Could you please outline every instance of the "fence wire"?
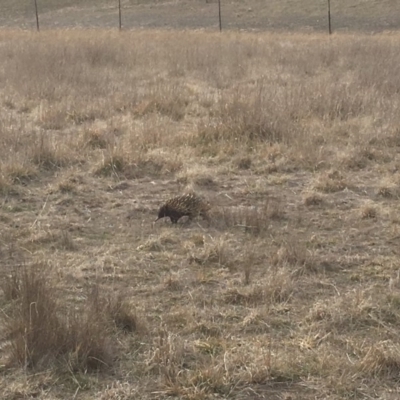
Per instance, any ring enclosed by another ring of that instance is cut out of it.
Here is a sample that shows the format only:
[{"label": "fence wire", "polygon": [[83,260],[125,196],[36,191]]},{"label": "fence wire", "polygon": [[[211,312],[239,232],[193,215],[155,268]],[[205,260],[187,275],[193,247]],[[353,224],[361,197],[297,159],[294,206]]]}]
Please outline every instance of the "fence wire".
[{"label": "fence wire", "polygon": [[[328,31],[328,0],[220,0],[221,15],[219,13],[219,0],[36,0],[40,29],[84,27],[89,28],[118,28],[121,23],[122,29],[141,28],[196,29],[218,30],[221,26],[224,30],[273,30]],[[398,30],[400,26],[400,0],[330,0],[332,31],[354,31],[377,32]],[[35,15],[35,0],[0,0],[0,26],[27,29],[37,29],[37,21]]]}]

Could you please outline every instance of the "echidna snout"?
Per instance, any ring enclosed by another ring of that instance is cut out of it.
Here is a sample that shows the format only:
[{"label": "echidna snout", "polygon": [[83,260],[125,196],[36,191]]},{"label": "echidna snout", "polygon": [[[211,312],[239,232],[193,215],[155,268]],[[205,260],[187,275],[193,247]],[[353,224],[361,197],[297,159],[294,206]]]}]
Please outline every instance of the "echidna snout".
[{"label": "echidna snout", "polygon": [[158,220],[168,216],[166,210],[166,206],[164,205],[159,209],[158,216],[155,221],[155,222],[158,221]]}]

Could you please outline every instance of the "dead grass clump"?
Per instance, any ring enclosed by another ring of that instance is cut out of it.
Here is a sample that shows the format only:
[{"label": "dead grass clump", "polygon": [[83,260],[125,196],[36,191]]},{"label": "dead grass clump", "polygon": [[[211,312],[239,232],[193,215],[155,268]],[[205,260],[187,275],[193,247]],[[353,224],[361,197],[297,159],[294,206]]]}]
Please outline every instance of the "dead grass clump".
[{"label": "dead grass clump", "polygon": [[105,322],[102,317],[102,313],[90,308],[80,315],[75,314],[70,318],[65,330],[67,338],[65,339],[63,360],[67,362],[69,370],[89,372],[111,368],[115,361],[117,356],[115,347],[110,336],[110,327]]},{"label": "dead grass clump", "polygon": [[344,165],[348,168],[352,170],[360,170],[366,168],[370,162],[376,160],[377,156],[373,149],[363,148],[357,148],[352,152],[345,157],[343,161]]},{"label": "dead grass clump", "polygon": [[242,170],[248,170],[251,168],[252,164],[252,159],[249,157],[240,157],[236,162],[238,168]]},{"label": "dead grass clump", "polygon": [[264,334],[260,340],[254,340],[250,339],[243,342],[234,347],[227,350],[224,357],[224,362],[227,373],[232,381],[240,381],[243,385],[255,383],[265,384],[267,382],[272,379],[273,359],[273,351],[270,341],[268,344],[268,340]]},{"label": "dead grass clump", "polygon": [[345,189],[348,185],[345,179],[342,174],[338,171],[334,170],[327,173],[322,173],[317,179],[314,185],[314,189],[327,193],[332,193],[341,191]]},{"label": "dead grass clump", "polygon": [[86,122],[92,122],[96,120],[96,118],[100,118],[104,116],[103,110],[93,108],[89,108],[85,107],[84,109],[78,110],[75,109],[68,111],[67,115],[67,119],[76,125],[81,125],[85,123]]},{"label": "dead grass clump", "polygon": [[220,338],[223,331],[223,327],[220,324],[207,321],[208,322],[198,322],[192,329],[193,332],[196,332],[207,338],[213,337]]},{"label": "dead grass clump", "polygon": [[297,117],[283,107],[281,109],[282,102],[286,101],[285,106],[291,108],[292,104],[287,103],[288,99],[281,98],[280,89],[275,89],[275,93],[268,89],[264,79],[259,79],[253,87],[242,89],[237,88],[231,94],[219,98],[216,116],[208,121],[202,121],[199,125],[195,143],[201,146],[207,146],[219,144],[223,146],[234,143],[242,145],[255,145],[260,142],[272,143],[281,142],[290,142],[295,135],[299,135],[302,126],[297,123]]},{"label": "dead grass clump", "polygon": [[290,241],[286,242],[282,244],[275,254],[272,255],[271,260],[272,265],[279,267],[286,266],[290,267],[293,273],[305,273],[306,271],[310,271],[315,272],[317,267],[315,259],[311,251],[307,249],[305,242],[300,242],[294,238]]},{"label": "dead grass clump", "polygon": [[173,151],[169,152],[161,153],[155,150],[156,151],[148,151],[145,156],[138,156],[135,162],[132,177],[156,176],[160,176],[164,175],[173,174],[182,169],[183,162],[181,157]]},{"label": "dead grass clump", "polygon": [[227,290],[222,296],[225,303],[241,305],[249,307],[257,307],[266,304],[273,304],[285,302],[289,300],[294,290],[294,282],[292,277],[288,270],[284,269],[281,269],[277,271],[270,271],[267,281],[248,286],[242,289],[232,288]]},{"label": "dead grass clump", "polygon": [[57,181],[52,185],[50,185],[48,193],[51,194],[58,192],[65,193],[69,193],[74,194],[78,192],[78,186],[86,184],[85,180],[81,174],[75,170],[63,170],[57,177]]},{"label": "dead grass clump", "polygon": [[195,246],[200,247],[204,246],[206,238],[205,239],[205,235],[199,233],[197,234],[193,234],[190,238],[190,242]]},{"label": "dead grass clump", "polygon": [[389,199],[391,198],[398,197],[399,193],[398,186],[392,182],[383,182],[380,186],[377,191],[377,195],[381,197]]},{"label": "dead grass clump", "polygon": [[29,240],[29,245],[36,247],[42,247],[48,245],[52,249],[58,249],[70,251],[74,251],[78,249],[70,233],[66,230],[51,230],[47,231],[41,230],[33,235]]},{"label": "dead grass clump", "polygon": [[134,110],[134,115],[139,116],[143,116],[150,113],[158,113],[165,116],[170,117],[174,121],[178,121],[182,120],[185,116],[186,112],[186,108],[190,102],[184,97],[184,92],[179,92],[179,94],[173,95],[171,98],[171,93],[168,93],[168,95],[162,95],[161,93],[154,98],[150,100],[145,100],[140,103]]},{"label": "dead grass clump", "polygon": [[76,185],[74,181],[70,179],[65,179],[58,183],[58,190],[62,193],[74,193],[76,189]]},{"label": "dead grass clump", "polygon": [[381,341],[374,344],[367,349],[365,354],[357,365],[357,369],[374,377],[383,377],[398,380],[400,369],[400,349],[399,345],[390,341]]},{"label": "dead grass clump", "polygon": [[258,236],[268,232],[270,224],[269,220],[279,220],[284,218],[284,212],[282,206],[278,203],[274,201],[268,201],[258,207],[242,207],[220,208],[215,207],[212,211],[212,215],[211,217],[215,226],[222,228],[228,228],[233,227],[238,228],[248,233]]},{"label": "dead grass clump", "polygon": [[158,393],[171,396],[176,396],[184,398],[199,399],[207,398],[213,394],[228,394],[230,387],[229,380],[226,379],[226,375],[222,363],[219,363],[216,359],[223,348],[222,344],[218,338],[212,338],[206,341],[196,341],[192,346],[189,342],[183,341],[178,336],[163,330],[157,340],[153,354],[148,361],[149,371],[155,372],[160,375],[162,380],[160,389]]},{"label": "dead grass clump", "polygon": [[250,305],[257,306],[264,303],[264,295],[263,288],[259,286],[255,286],[252,290],[247,290],[243,291],[236,288],[233,288],[226,291],[223,296],[224,302],[228,304],[250,306]]},{"label": "dead grass clump", "polygon": [[66,111],[57,107],[49,107],[41,112],[39,123],[41,128],[45,130],[50,130],[59,131],[65,128],[67,120],[67,115]]},{"label": "dead grass clump", "polygon": [[50,170],[62,167],[67,165],[70,156],[66,150],[61,147],[65,145],[63,143],[56,141],[56,139],[49,134],[40,133],[36,138],[31,148],[31,154],[32,162],[38,166],[43,169]]},{"label": "dead grass clump", "polygon": [[290,298],[294,290],[295,284],[293,277],[290,271],[286,269],[282,268],[274,273],[272,271],[265,286],[265,294],[269,300],[273,303],[278,303],[287,302]]},{"label": "dead grass clump", "polygon": [[181,183],[187,185],[194,185],[200,187],[212,187],[216,185],[215,178],[215,171],[211,171],[210,169],[204,167],[198,166],[192,166],[187,168],[183,171],[180,171],[177,175],[177,180]]},{"label": "dead grass clump", "polygon": [[2,103],[4,107],[8,108],[9,110],[13,110],[17,107],[16,106],[14,102],[13,99],[9,98],[5,98]]},{"label": "dead grass clump", "polygon": [[15,300],[20,297],[21,291],[22,290],[21,285],[22,283],[20,278],[18,274],[14,271],[13,273],[5,277],[3,280],[1,287],[3,291],[4,297],[6,301],[10,301]]},{"label": "dead grass clump", "polygon": [[[225,370],[222,364],[213,364],[211,359],[210,365],[204,365],[199,368],[188,373],[187,382],[188,389],[186,394],[191,397],[200,399],[209,397],[211,395],[216,396],[220,395],[225,396],[229,394],[231,386],[230,382],[226,378]],[[192,396],[190,396],[191,392],[193,392]]]},{"label": "dead grass clump", "polygon": [[6,284],[7,292],[18,302],[13,314],[4,319],[7,333],[11,338],[10,361],[24,367],[37,367],[42,363],[46,364],[59,357],[64,350],[64,345],[67,339],[64,327],[57,314],[57,308],[56,297],[49,292],[49,284],[42,273],[37,269],[41,266],[30,267],[30,269],[26,268],[21,271],[16,270]]},{"label": "dead grass clump", "polygon": [[179,382],[179,376],[180,372],[191,367],[196,361],[195,351],[188,343],[183,341],[176,335],[164,329],[159,332],[159,334],[154,344],[153,351],[147,361],[148,371],[152,371],[162,376],[163,380],[163,384],[171,389]]},{"label": "dead grass clump", "polygon": [[34,165],[33,165],[27,160],[10,159],[0,167],[0,171],[4,171],[4,175],[8,178],[11,183],[20,184],[26,184],[37,176],[37,170]]},{"label": "dead grass clump", "polygon": [[[165,166],[167,172],[175,172],[175,168],[179,168],[179,163],[177,166],[174,161],[164,164],[156,158],[149,157],[138,160],[127,168],[126,168],[124,176],[131,179],[135,179],[142,178],[148,176],[159,176],[163,174]],[[169,166],[172,169],[168,169]]]},{"label": "dead grass clump", "polygon": [[4,194],[5,193],[8,191],[11,185],[11,183],[7,177],[1,173],[1,169],[0,171],[0,193]]},{"label": "dead grass clump", "polygon": [[66,230],[62,230],[59,236],[58,237],[58,245],[61,249],[69,251],[75,251],[77,250],[77,246],[70,233]]},{"label": "dead grass clump", "polygon": [[362,206],[360,210],[361,218],[364,219],[376,219],[378,216],[378,211],[376,207],[372,204],[366,204]]},{"label": "dead grass clump", "polygon": [[224,345],[223,341],[219,338],[209,338],[206,340],[196,340],[194,343],[194,347],[199,350],[202,354],[207,354],[212,356],[216,356],[220,354],[224,351]]},{"label": "dead grass clump", "polygon": [[102,161],[100,166],[95,170],[95,175],[106,176],[113,176],[119,177],[124,171],[128,164],[126,157],[122,154],[118,152],[112,152],[105,156]]},{"label": "dead grass clump", "polygon": [[318,206],[324,203],[324,199],[325,198],[318,193],[314,192],[308,192],[303,195],[303,202],[307,207]]},{"label": "dead grass clump", "polygon": [[83,136],[85,144],[85,146],[88,146],[92,148],[105,149],[111,145],[112,145],[111,139],[107,133],[98,129],[87,129],[86,131],[85,129]]},{"label": "dead grass clump", "polygon": [[[373,287],[368,289],[363,288],[359,288],[344,294],[338,295],[323,301],[317,301],[309,313],[306,320],[312,322],[318,322],[318,326],[328,332],[334,331],[343,334],[347,332],[354,334],[356,332],[362,333],[375,328],[379,328],[384,325],[387,326],[399,323],[399,317],[397,311],[393,305],[389,303],[387,297],[383,296],[379,287]],[[338,294],[334,285],[326,288],[334,293]]]},{"label": "dead grass clump", "polygon": [[259,309],[255,308],[250,310],[246,315],[241,323],[242,330],[248,333],[266,333],[270,331],[271,327],[268,322],[269,322],[270,318],[268,311],[263,308]]},{"label": "dead grass clump", "polygon": [[109,367],[113,362],[114,356],[111,346],[110,336],[101,311],[92,305],[82,313],[72,312],[67,315],[62,316],[57,294],[51,283],[43,265],[37,265],[14,270],[5,287],[8,296],[14,299],[11,313],[3,317],[7,335],[10,339],[9,348],[9,365],[19,365],[25,368],[45,368],[57,362],[66,361],[71,370],[89,371]]},{"label": "dead grass clump", "polygon": [[102,160],[93,173],[98,176],[113,176],[119,179],[138,179],[150,176],[158,176],[169,173],[175,172],[181,168],[181,162],[179,158],[165,156],[148,152],[144,154],[136,153],[136,151],[129,152],[129,148],[121,146],[117,148],[113,148],[104,155]]},{"label": "dead grass clump", "polygon": [[181,291],[183,287],[183,284],[181,280],[178,276],[173,276],[171,273],[164,281],[164,288],[170,291]]},{"label": "dead grass clump", "polygon": [[140,391],[137,386],[133,386],[131,382],[122,382],[117,380],[113,382],[109,385],[107,385],[107,388],[96,394],[96,398],[100,400],[126,400],[140,397]]},{"label": "dead grass clump", "polygon": [[[145,331],[145,327],[143,323],[130,303],[121,295],[110,295],[107,299],[104,309],[104,313],[112,320],[117,328],[125,332],[138,333]],[[101,304],[101,298],[97,292],[96,299],[97,304]]]},{"label": "dead grass clump", "polygon": [[142,251],[163,251],[168,249],[175,248],[180,239],[177,237],[177,232],[172,229],[163,231],[160,235],[152,235],[142,244],[137,247],[137,250]]},{"label": "dead grass clump", "polygon": [[240,381],[242,384],[241,388],[243,394],[248,394],[243,398],[251,398],[254,394],[253,390],[246,393],[245,387],[249,385],[256,389],[258,384],[264,387],[269,384],[278,385],[280,395],[283,387],[289,388],[296,382],[300,381],[311,374],[321,374],[322,369],[327,370],[322,355],[320,356],[316,353],[306,353],[302,352],[295,346],[285,344],[284,348],[276,346],[269,335],[258,335],[254,339],[250,337],[239,345],[227,350],[224,356],[224,365],[231,383]]},{"label": "dead grass clump", "polygon": [[265,215],[266,218],[277,221],[286,219],[285,218],[285,212],[281,202],[273,200],[271,201],[267,201],[261,209],[262,214]]},{"label": "dead grass clump", "polygon": [[44,371],[37,374],[30,374],[20,370],[15,369],[11,373],[4,371],[4,365],[2,365],[2,374],[0,377],[0,386],[2,390],[2,396],[3,400],[14,400],[20,398],[33,398],[38,396],[46,396],[50,387],[54,387],[54,378],[55,374],[50,371]]},{"label": "dead grass clump", "polygon": [[383,186],[379,188],[377,192],[378,195],[385,198],[390,198],[394,197],[394,195],[393,188],[385,186]]},{"label": "dead grass clump", "polygon": [[189,257],[190,261],[195,262],[201,265],[211,265],[215,264],[221,267],[231,267],[235,261],[233,244],[231,242],[228,237],[222,236],[217,238],[211,238],[211,240],[204,243],[202,247],[198,249],[193,249]]},{"label": "dead grass clump", "polygon": [[256,246],[254,245],[249,245],[244,252],[241,258],[238,262],[240,265],[242,269],[243,275],[243,281],[244,285],[246,285],[250,284],[253,270],[254,272],[256,262],[257,260],[257,253]]},{"label": "dead grass clump", "polygon": [[141,251],[148,252],[146,251],[157,252],[161,252],[165,250],[164,244],[162,242],[161,238],[157,237],[150,237],[145,243],[138,246],[136,250]]}]

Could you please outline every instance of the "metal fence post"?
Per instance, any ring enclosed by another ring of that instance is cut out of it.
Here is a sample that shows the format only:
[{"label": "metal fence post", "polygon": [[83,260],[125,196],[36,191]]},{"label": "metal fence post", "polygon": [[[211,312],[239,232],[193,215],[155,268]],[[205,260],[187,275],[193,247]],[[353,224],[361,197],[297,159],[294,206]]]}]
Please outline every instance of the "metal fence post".
[{"label": "metal fence post", "polygon": [[221,8],[221,0],[218,0],[219,16],[219,27],[221,33],[222,30],[222,23]]},{"label": "metal fence post", "polygon": [[35,12],[36,18],[36,22],[37,30],[39,33],[40,28],[39,27],[39,18],[38,13],[37,0],[34,0]]},{"label": "metal fence post", "polygon": [[332,33],[331,24],[331,15],[330,0],[328,0],[328,23],[329,35],[333,34]]},{"label": "metal fence post", "polygon": [[122,20],[121,5],[121,0],[118,0],[119,12],[119,30],[123,29],[122,28]]}]

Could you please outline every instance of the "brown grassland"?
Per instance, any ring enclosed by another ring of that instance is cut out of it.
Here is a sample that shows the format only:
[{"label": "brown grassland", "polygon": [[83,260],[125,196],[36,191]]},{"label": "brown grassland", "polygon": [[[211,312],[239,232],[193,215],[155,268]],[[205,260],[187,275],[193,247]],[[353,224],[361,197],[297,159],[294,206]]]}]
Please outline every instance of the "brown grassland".
[{"label": "brown grassland", "polygon": [[[137,31],[119,32],[103,30],[47,31],[40,34],[5,30],[0,31],[0,305],[0,389],[3,399],[140,399],[179,398],[196,400],[214,398],[249,399],[398,399],[400,395],[400,202],[400,34],[365,35],[361,34],[239,33]],[[212,205],[211,220],[180,221],[176,227],[164,220],[153,223],[164,200],[190,189],[207,196]]]}]

